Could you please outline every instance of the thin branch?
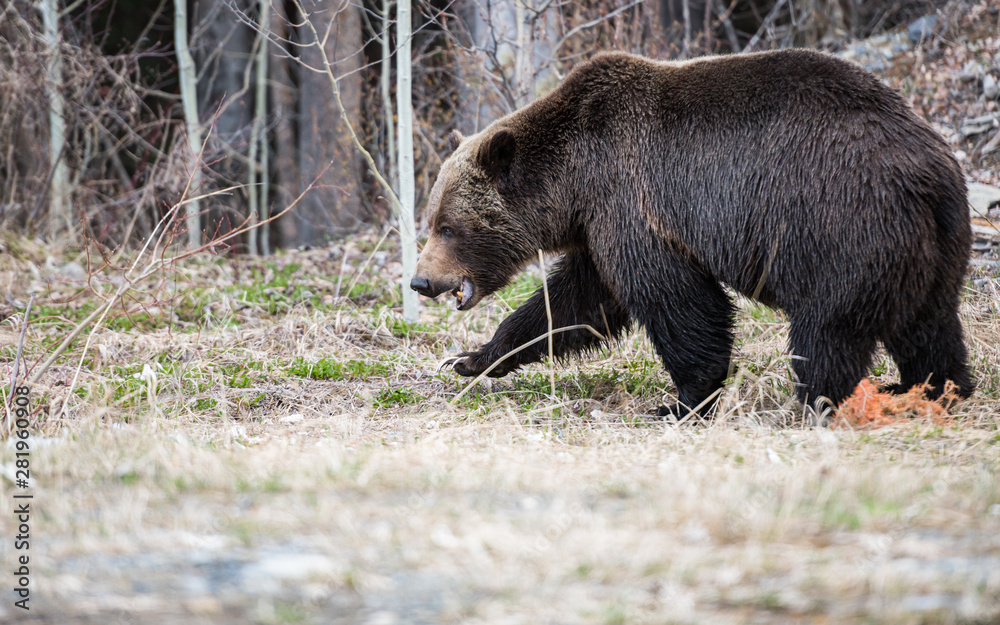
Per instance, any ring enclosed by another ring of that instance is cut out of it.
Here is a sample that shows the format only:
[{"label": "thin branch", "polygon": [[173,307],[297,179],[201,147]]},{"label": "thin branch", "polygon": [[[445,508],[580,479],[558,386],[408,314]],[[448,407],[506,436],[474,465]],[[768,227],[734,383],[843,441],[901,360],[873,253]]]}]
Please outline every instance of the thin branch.
[{"label": "thin branch", "polygon": [[553,321],[548,286],[548,281],[545,269],[543,251],[538,249],[539,264],[543,278],[543,291],[547,321],[547,325],[550,384],[552,398],[556,397],[554,370]]},{"label": "thin branch", "polygon": [[13,397],[17,379],[19,372],[19,367],[22,357],[23,349],[23,345],[28,325],[29,325],[30,314],[35,295],[32,294],[27,305],[17,348],[12,375],[10,392],[7,400],[11,400]]},{"label": "thin branch", "polygon": [[217,191],[176,203],[161,220],[146,241],[132,265],[123,276],[123,281],[114,294],[108,298],[84,320],[80,322],[60,344],[49,357],[32,375],[28,382],[29,386],[35,384],[86,328],[98,318],[103,319],[104,315],[122,296],[124,292],[167,266],[218,246],[253,229],[276,220],[294,208],[306,194],[314,188],[315,182],[308,186],[284,209],[268,218],[250,226],[242,225],[222,237],[212,240],[196,249],[189,249],[171,258],[157,257],[155,253],[159,246],[159,239],[151,251],[149,264],[136,276],[131,275],[145,254],[154,235],[165,223],[169,224],[182,206],[188,203],[221,193]]},{"label": "thin branch", "polygon": [[555,57],[561,47],[573,36],[584,30],[600,24],[613,18],[627,10],[645,2],[645,0],[634,0],[634,1],[615,10],[607,14],[585,23],[574,27],[563,36],[552,49],[551,57]]},{"label": "thin branch", "polygon": [[753,36],[747,45],[741,52],[747,53],[753,50],[754,46],[758,43],[764,33],[769,30],[778,16],[780,10],[788,0],[778,0],[774,7],[763,21],[759,29]]},{"label": "thin branch", "polygon": [[[385,191],[393,211],[402,224],[403,207],[391,184],[383,177],[370,153],[364,146],[357,135],[349,119],[341,97],[338,79],[333,73],[331,64],[325,49],[319,43],[321,39],[316,29],[309,18],[305,17],[304,24],[312,34],[315,41],[311,44],[318,47],[323,63],[323,71],[328,77],[335,100],[342,120],[355,147],[363,157],[370,171],[375,178]],[[303,16],[307,15],[299,0],[293,0],[296,7]]]}]

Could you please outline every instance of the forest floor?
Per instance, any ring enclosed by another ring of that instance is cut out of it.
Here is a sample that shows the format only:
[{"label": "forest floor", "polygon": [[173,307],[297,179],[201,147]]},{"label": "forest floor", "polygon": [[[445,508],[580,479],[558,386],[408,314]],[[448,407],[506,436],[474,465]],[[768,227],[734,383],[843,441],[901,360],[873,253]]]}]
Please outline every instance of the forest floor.
[{"label": "forest floor", "polygon": [[[455,312],[452,301],[426,302],[417,324],[399,320],[398,253],[379,233],[313,250],[251,260],[238,256],[195,258],[131,283],[122,269],[100,269],[96,245],[85,255],[55,254],[23,238],[0,236],[0,359],[9,378],[29,292],[36,294],[23,346],[32,371],[110,294],[122,289],[126,303],[81,334],[30,389],[30,489],[19,489],[13,440],[0,447],[0,554],[6,570],[0,623],[160,623],[485,624],[761,623],[1000,624],[1000,276],[995,249],[984,250],[965,289],[962,316],[979,389],[945,414],[918,403],[875,429],[836,416],[827,427],[811,427],[792,395],[785,319],[777,312],[740,299],[735,367],[714,419],[706,423],[668,424],[649,415],[673,395],[672,384],[641,331],[587,359],[534,366],[500,380],[471,384],[439,363],[488,339],[499,322],[541,282],[537,266],[469,313]],[[985,71],[999,72],[1000,33],[976,31],[983,19],[966,24],[971,40],[924,51],[881,39],[852,53],[892,83],[952,142],[973,180],[997,185],[999,153],[981,155],[996,129],[963,136],[963,121],[996,113],[996,102],[979,95]],[[30,554],[30,613],[14,607],[15,556]],[[31,493],[30,550],[16,550],[18,494]],[[895,379],[894,365],[880,352],[869,375],[876,382]]]},{"label": "forest floor", "polygon": [[[93,334],[84,333],[31,390],[31,618],[26,621],[10,600],[0,603],[0,620],[39,623],[627,623],[997,623],[1000,608],[1000,278],[980,268],[966,291],[962,313],[980,389],[946,418],[908,414],[883,428],[810,427],[792,398],[785,324],[780,314],[741,300],[737,369],[710,423],[674,425],[649,416],[674,390],[641,332],[591,358],[533,368],[474,388],[455,402],[469,381],[437,366],[448,355],[486,340],[501,318],[540,283],[537,267],[470,313],[455,312],[451,301],[425,303],[419,324],[399,320],[395,254],[375,237],[361,237],[328,249],[285,254],[262,260],[210,258],[174,267],[169,280],[133,289],[145,308],[113,312]],[[57,265],[25,241],[6,240],[7,264],[40,288],[25,341],[26,362],[36,363],[96,306],[91,296],[73,299],[83,258]],[[15,451],[10,443],[1,450],[5,496],[0,501],[0,554],[13,563]],[[12,361],[23,314],[0,324],[4,360]],[[873,381],[893,379],[893,365],[880,353],[872,369]],[[99,273],[93,288],[116,281]]]}]

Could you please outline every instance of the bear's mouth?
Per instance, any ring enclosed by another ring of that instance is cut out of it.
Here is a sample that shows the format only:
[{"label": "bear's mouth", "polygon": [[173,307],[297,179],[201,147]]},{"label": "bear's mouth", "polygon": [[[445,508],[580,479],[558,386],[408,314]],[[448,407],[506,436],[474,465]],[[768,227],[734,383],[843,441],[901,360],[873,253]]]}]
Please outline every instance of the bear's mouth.
[{"label": "bear's mouth", "polygon": [[465,276],[461,280],[458,286],[450,292],[456,297],[457,307],[458,310],[467,310],[473,306],[476,300],[475,295],[475,285],[469,277]]}]

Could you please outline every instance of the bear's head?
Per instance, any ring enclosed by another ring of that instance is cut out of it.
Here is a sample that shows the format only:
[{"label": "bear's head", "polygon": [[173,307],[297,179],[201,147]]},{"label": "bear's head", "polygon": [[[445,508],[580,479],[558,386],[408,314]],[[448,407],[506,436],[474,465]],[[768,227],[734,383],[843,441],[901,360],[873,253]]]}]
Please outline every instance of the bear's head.
[{"label": "bear's head", "polygon": [[523,152],[527,141],[515,135],[514,129],[495,125],[467,139],[454,130],[448,138],[453,151],[444,163],[430,195],[427,207],[429,234],[410,284],[412,289],[431,298],[448,291],[456,297],[458,310],[468,310],[486,296],[505,286],[536,253],[551,227],[543,218],[552,202],[547,199],[545,170],[551,170],[551,165],[533,168]]}]

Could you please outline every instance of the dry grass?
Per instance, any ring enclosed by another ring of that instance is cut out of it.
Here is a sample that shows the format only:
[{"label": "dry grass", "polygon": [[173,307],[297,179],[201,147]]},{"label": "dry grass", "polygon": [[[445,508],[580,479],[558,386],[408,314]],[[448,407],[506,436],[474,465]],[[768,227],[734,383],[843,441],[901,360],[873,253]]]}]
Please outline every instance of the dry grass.
[{"label": "dry grass", "polygon": [[[447,302],[427,305],[419,325],[399,323],[388,278],[399,272],[391,250],[374,250],[374,236],[324,250],[283,256],[258,263],[219,261],[187,264],[129,324],[120,318],[95,334],[71,394],[83,339],[31,391],[36,411],[33,621],[39,623],[710,623],[995,623],[1000,617],[1000,311],[996,277],[980,276],[971,282],[963,312],[980,387],[973,399],[954,406],[947,421],[919,414],[876,430],[809,428],[790,394],[785,324],[772,310],[741,304],[739,359],[714,422],[676,427],[647,416],[673,389],[641,333],[612,350],[555,367],[556,397],[552,397],[547,364],[476,389],[455,406],[450,401],[468,382],[435,367],[447,355],[485,340],[508,309],[499,297],[468,313],[456,313]],[[87,312],[87,297],[56,306],[51,295],[74,290],[56,279],[61,265],[28,254],[2,260],[0,282],[23,290],[49,283],[29,332],[28,361],[35,362]],[[0,553],[12,560],[12,498],[0,498]],[[0,356],[10,362],[19,314],[0,324]],[[504,297],[515,305],[538,281],[524,277]],[[871,375],[876,382],[893,378],[892,366],[879,356]],[[8,446],[0,454],[7,475],[14,453]],[[0,603],[0,620],[23,615]]]}]

